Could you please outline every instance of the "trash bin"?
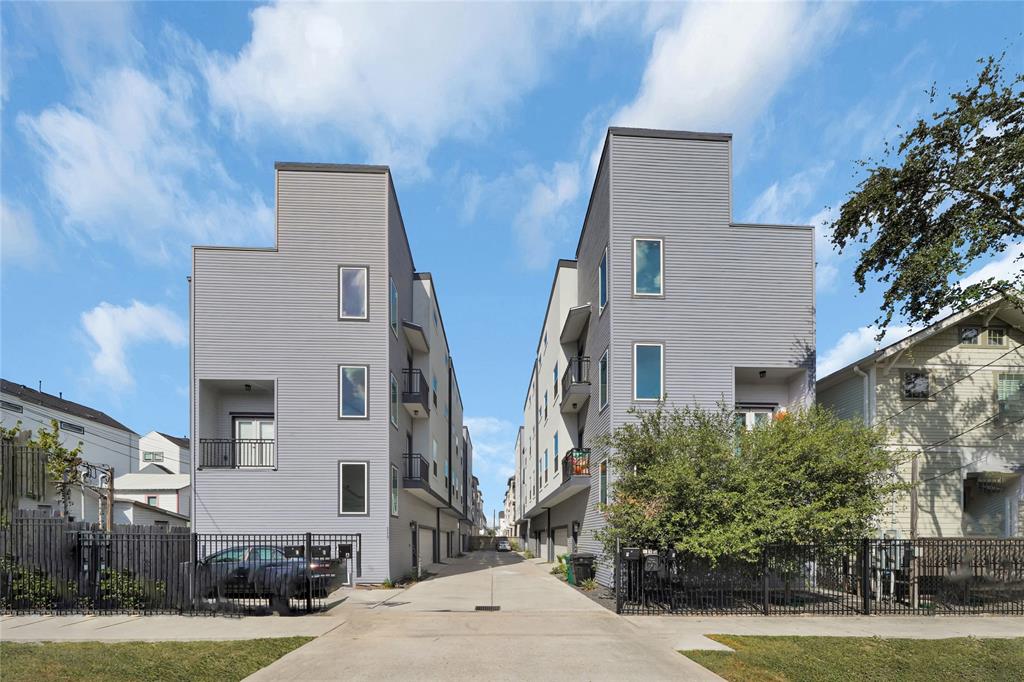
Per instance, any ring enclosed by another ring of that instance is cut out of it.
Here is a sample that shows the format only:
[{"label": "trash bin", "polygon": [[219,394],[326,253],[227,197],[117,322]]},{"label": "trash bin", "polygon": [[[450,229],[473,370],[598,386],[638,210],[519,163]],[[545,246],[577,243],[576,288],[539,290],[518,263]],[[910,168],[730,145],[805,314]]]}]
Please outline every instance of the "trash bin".
[{"label": "trash bin", "polygon": [[573,553],[571,557],[572,571],[575,582],[572,584],[579,584],[587,580],[593,579],[594,575],[593,566],[595,558],[594,554],[580,553]]}]

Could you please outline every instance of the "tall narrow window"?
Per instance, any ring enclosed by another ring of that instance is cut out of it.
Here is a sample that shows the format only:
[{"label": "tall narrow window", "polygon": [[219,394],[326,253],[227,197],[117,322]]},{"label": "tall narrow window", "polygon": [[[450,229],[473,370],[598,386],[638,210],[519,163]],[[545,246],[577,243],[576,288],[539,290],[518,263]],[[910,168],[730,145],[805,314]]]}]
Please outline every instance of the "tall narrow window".
[{"label": "tall narrow window", "polygon": [[661,239],[646,239],[636,238],[634,242],[633,258],[634,278],[633,294],[640,296],[660,296],[663,292],[663,244]]},{"label": "tall narrow window", "polygon": [[390,280],[390,298],[389,302],[390,314],[390,323],[392,331],[393,331],[397,337],[398,332],[398,322],[399,318],[398,303],[398,289],[392,277]]},{"label": "tall narrow window", "polygon": [[607,462],[602,462],[600,466],[599,483],[599,496],[600,504],[605,505],[607,504]]},{"label": "tall narrow window", "polygon": [[367,464],[363,462],[356,463],[350,462],[339,462],[339,481],[340,487],[339,514],[367,514]]},{"label": "tall narrow window", "polygon": [[548,417],[548,393],[549,392],[545,391],[544,396],[544,417],[546,421]]},{"label": "tall narrow window", "polygon": [[437,475],[438,445],[436,439],[432,439],[432,469],[435,476]]},{"label": "tall narrow window", "polygon": [[367,267],[360,267],[339,266],[339,319],[367,319]]},{"label": "tall narrow window", "polygon": [[606,349],[599,362],[599,405],[602,410],[608,404],[608,352]]},{"label": "tall narrow window", "polygon": [[558,368],[558,363],[556,362],[553,369],[553,394],[556,398],[558,394],[559,383]]},{"label": "tall narrow window", "polygon": [[659,344],[634,344],[634,400],[661,400],[663,396],[663,346]]},{"label": "tall narrow window", "polygon": [[545,448],[544,455],[544,477],[545,483],[548,479],[549,459],[549,451]]},{"label": "tall narrow window", "polygon": [[559,437],[557,431],[553,438],[553,449],[555,469],[554,475],[557,476],[559,473],[560,468],[559,463],[560,454],[559,445]]},{"label": "tall narrow window", "polygon": [[399,512],[398,504],[399,486],[399,474],[398,469],[395,465],[391,465],[391,479],[390,483],[391,491],[391,513],[393,516],[397,516]]},{"label": "tall narrow window", "polygon": [[599,265],[599,312],[604,310],[607,304],[607,285],[608,281],[607,260],[608,252],[606,247]]},{"label": "tall narrow window", "polygon": [[391,422],[394,426],[398,427],[398,392],[399,392],[397,379],[395,378],[394,374],[390,374],[390,416]]},{"label": "tall narrow window", "polygon": [[367,374],[368,368],[364,366],[339,366],[339,375],[340,392],[339,401],[339,418],[367,418]]}]

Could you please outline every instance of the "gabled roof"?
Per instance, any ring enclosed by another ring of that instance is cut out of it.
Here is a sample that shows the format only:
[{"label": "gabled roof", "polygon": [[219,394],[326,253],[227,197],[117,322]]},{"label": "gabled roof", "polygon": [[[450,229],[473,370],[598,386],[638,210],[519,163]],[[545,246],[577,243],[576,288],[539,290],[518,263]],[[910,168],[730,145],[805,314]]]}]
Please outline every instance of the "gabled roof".
[{"label": "gabled roof", "polygon": [[911,346],[954,326],[975,315],[986,314],[991,318],[997,316],[1007,323],[1024,331],[1024,313],[1007,302],[1004,296],[998,295],[957,312],[948,315],[900,340],[879,349],[818,380],[817,389],[827,388],[852,373],[854,367],[882,361],[900,354]]},{"label": "gabled roof", "polygon": [[13,396],[25,402],[34,404],[92,421],[118,430],[137,435],[129,428],[111,417],[102,411],[43,392],[0,378],[0,392]]},{"label": "gabled roof", "polygon": [[188,516],[159,507],[147,504],[139,501],[126,498],[120,498],[115,495],[114,500],[114,504],[128,505],[136,507],[163,515],[182,520],[188,521],[190,520]]},{"label": "gabled roof", "polygon": [[115,490],[179,490],[190,485],[190,474],[156,473],[130,473],[115,477],[114,482]]},{"label": "gabled roof", "polygon": [[161,432],[155,432],[159,435],[170,441],[179,447],[186,449],[190,449],[190,442],[189,438],[185,437],[178,437],[174,436]]}]

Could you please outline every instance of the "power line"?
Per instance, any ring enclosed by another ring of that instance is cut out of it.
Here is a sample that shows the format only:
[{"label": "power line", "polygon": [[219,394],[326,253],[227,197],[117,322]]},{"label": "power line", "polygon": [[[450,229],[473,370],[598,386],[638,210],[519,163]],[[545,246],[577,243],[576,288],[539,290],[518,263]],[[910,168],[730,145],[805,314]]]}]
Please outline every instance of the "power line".
[{"label": "power line", "polygon": [[[79,439],[88,444],[126,458],[131,462],[137,461],[136,457],[114,449],[109,446],[81,437],[85,434],[75,434]],[[49,422],[44,422],[34,417],[25,415],[26,418],[43,426],[50,426]],[[137,449],[126,443],[121,443],[105,437],[106,440],[130,449]],[[97,436],[104,437],[100,434],[92,434]],[[47,417],[47,415],[42,416]]]},{"label": "power line", "polygon": [[1020,353],[1020,347],[1014,347],[987,363],[976,368],[967,374],[946,385],[925,397],[917,400],[906,407],[888,416],[879,423],[883,424],[917,406],[921,404],[926,403],[939,394],[958,383],[989,367],[1008,355],[1013,352]]},{"label": "power line", "polygon": [[[949,474],[963,469],[987,458],[987,454],[983,456],[925,479],[918,480],[917,484],[928,482],[941,478]],[[986,424],[999,414],[989,417],[968,429],[954,436],[923,448],[922,452],[949,442]],[[1024,416],[1005,424],[1005,428],[1024,421]],[[993,438],[993,440],[997,440],[1010,432],[1006,429],[1003,433]]]}]

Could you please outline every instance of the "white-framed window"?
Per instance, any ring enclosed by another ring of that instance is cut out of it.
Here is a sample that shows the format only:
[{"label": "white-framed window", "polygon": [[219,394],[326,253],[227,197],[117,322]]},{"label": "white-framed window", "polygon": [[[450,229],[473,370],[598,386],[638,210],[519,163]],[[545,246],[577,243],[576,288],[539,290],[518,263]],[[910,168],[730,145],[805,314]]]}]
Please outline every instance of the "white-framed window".
[{"label": "white-framed window", "polygon": [[902,397],[906,399],[927,399],[930,394],[930,385],[929,376],[926,371],[918,370],[904,370],[902,373]]},{"label": "white-framed window", "polygon": [[599,501],[601,505],[606,505],[608,501],[608,477],[607,462],[603,460],[600,465],[599,474]]},{"label": "white-framed window", "polygon": [[368,384],[367,379],[368,367],[364,365],[339,365],[339,418],[366,418],[368,414]]},{"label": "white-framed window", "polygon": [[339,319],[367,319],[367,282],[368,268],[364,266],[339,266]]},{"label": "white-framed window", "polygon": [[273,415],[253,416],[235,415],[233,419],[233,430],[236,441],[234,445],[236,459],[239,466],[271,467],[275,465],[274,459],[275,441],[275,421]]},{"label": "white-framed window", "polygon": [[602,410],[608,403],[608,350],[606,349],[599,362],[599,406]]},{"label": "white-framed window", "polygon": [[158,502],[158,496],[152,495],[147,495],[146,500],[146,504],[150,506],[157,506]]},{"label": "white-framed window", "polygon": [[959,329],[959,343],[965,345],[978,345],[981,332],[981,328],[977,326],[961,326]]},{"label": "white-framed window", "polygon": [[398,333],[399,320],[398,297],[398,290],[393,278],[390,278],[390,296],[389,303],[390,325],[392,330],[397,338]]},{"label": "white-framed window", "polygon": [[773,412],[771,408],[764,408],[744,407],[742,408],[737,408],[734,414],[734,421],[737,431],[750,430],[767,423],[771,420]]},{"label": "white-framed window", "polygon": [[398,412],[399,394],[398,381],[392,372],[390,375],[390,419],[392,424],[396,427],[398,426]]},{"label": "white-framed window", "polygon": [[368,466],[366,462],[352,462],[340,461],[339,466],[339,515],[359,515],[368,513],[367,497],[368,481],[367,470]]},{"label": "white-framed window", "polygon": [[658,238],[634,238],[633,243],[633,294],[637,296],[661,296],[663,292],[663,240]]},{"label": "white-framed window", "polygon": [[634,373],[634,401],[656,401],[661,400],[664,394],[663,376],[664,362],[663,344],[653,343],[635,343],[633,355]]},{"label": "white-framed window", "polygon": [[608,250],[606,246],[599,265],[598,281],[599,289],[599,313],[605,309],[608,301]]},{"label": "white-framed window", "polygon": [[1001,327],[991,327],[987,329],[987,342],[989,346],[1004,346],[1006,343],[1006,330]]},{"label": "white-framed window", "polygon": [[399,470],[395,465],[391,465],[391,474],[390,485],[391,495],[390,508],[392,516],[398,516],[399,512],[398,500],[399,494]]},{"label": "white-framed window", "polygon": [[143,451],[143,461],[148,462],[160,462],[164,461],[164,453],[157,451]]}]

